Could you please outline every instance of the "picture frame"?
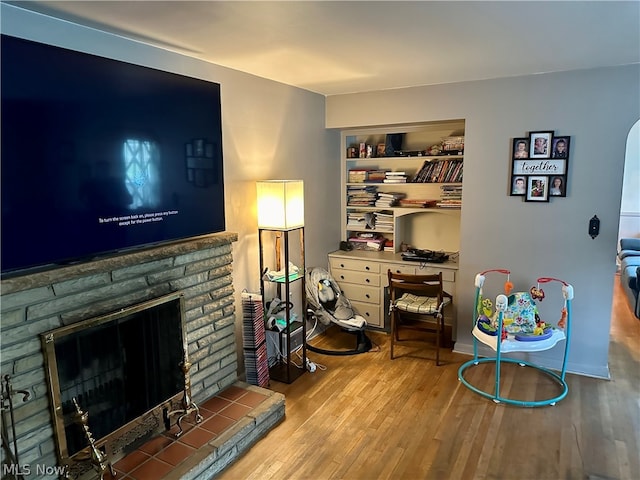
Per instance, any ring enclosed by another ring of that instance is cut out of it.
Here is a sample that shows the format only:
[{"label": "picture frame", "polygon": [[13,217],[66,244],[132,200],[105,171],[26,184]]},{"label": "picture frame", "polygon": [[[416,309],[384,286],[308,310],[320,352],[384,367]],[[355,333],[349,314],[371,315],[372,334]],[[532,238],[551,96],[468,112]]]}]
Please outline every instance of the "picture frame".
[{"label": "picture frame", "polygon": [[567,159],[567,161],[569,157],[570,143],[570,136],[559,136],[557,137],[553,137],[552,141],[551,158],[556,159]]},{"label": "picture frame", "polygon": [[525,199],[528,202],[549,202],[549,176],[538,176],[532,175],[527,177],[527,189]]},{"label": "picture frame", "polygon": [[512,159],[525,159],[529,158],[530,142],[530,137],[519,137],[513,138],[512,151]]},{"label": "picture frame", "polygon": [[553,175],[549,177],[549,196],[556,197],[566,197],[566,189],[567,175]]},{"label": "picture frame", "polygon": [[522,196],[526,195],[527,191],[527,176],[523,175],[512,175],[511,182],[510,192],[510,196]]},{"label": "picture frame", "polygon": [[534,131],[530,132],[529,149],[529,158],[536,159],[544,159],[551,158],[551,151],[554,131]]}]

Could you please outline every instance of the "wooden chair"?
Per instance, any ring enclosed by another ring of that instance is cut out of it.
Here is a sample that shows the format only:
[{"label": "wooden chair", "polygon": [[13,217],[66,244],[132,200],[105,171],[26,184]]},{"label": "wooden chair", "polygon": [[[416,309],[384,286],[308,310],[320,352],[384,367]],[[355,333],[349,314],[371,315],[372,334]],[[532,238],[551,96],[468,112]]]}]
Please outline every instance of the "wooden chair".
[{"label": "wooden chair", "polygon": [[390,358],[394,360],[394,343],[405,341],[425,341],[424,336],[416,338],[400,338],[399,332],[407,330],[436,333],[436,365],[440,366],[440,348],[444,343],[444,310],[446,306],[452,303],[452,296],[443,289],[442,273],[427,275],[415,275],[396,273],[389,270],[388,275],[390,300],[391,341]]}]

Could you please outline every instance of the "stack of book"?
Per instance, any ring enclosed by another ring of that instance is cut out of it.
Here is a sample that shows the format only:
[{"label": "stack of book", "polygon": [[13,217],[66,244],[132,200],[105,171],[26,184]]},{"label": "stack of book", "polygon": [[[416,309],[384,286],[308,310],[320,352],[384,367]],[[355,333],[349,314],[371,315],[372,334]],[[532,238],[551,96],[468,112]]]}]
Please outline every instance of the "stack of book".
[{"label": "stack of book", "polygon": [[388,252],[394,252],[394,243],[392,239],[388,239],[384,241],[383,251]]},{"label": "stack of book", "polygon": [[424,199],[400,199],[399,203],[401,207],[424,208],[433,208],[437,206],[438,200]]},{"label": "stack of book", "polygon": [[375,229],[382,231],[389,231],[389,232],[393,231],[393,213],[388,211],[374,211],[375,225]]},{"label": "stack of book", "polygon": [[387,171],[383,170],[375,169],[352,169],[348,171],[348,183],[383,183],[386,177]]},{"label": "stack of book", "polygon": [[363,212],[355,212],[349,211],[347,214],[347,227],[354,229],[366,229],[366,220]]},{"label": "stack of book", "polygon": [[375,203],[375,206],[380,207],[390,207],[398,205],[399,201],[405,198],[406,194],[399,192],[379,192],[378,197]]},{"label": "stack of book", "polygon": [[367,174],[368,170],[366,169],[353,169],[348,171],[348,183],[363,183],[365,182],[367,178]]},{"label": "stack of book", "polygon": [[387,173],[386,171],[385,177],[383,181],[385,183],[406,183],[407,181],[407,177],[406,172],[401,171],[395,172],[388,171]]},{"label": "stack of book", "polygon": [[374,206],[377,199],[377,186],[365,185],[359,186],[349,185],[347,188],[347,206]]},{"label": "stack of book", "polygon": [[441,199],[436,206],[443,208],[461,208],[462,202],[462,186],[448,185],[441,185]]},{"label": "stack of book", "polygon": [[385,180],[387,171],[383,170],[368,170],[366,176],[366,182],[375,183],[381,183]]},{"label": "stack of book", "polygon": [[413,180],[414,183],[458,183],[462,182],[463,166],[463,161],[460,159],[450,159],[452,160],[430,161],[425,161],[422,167],[416,175]]}]

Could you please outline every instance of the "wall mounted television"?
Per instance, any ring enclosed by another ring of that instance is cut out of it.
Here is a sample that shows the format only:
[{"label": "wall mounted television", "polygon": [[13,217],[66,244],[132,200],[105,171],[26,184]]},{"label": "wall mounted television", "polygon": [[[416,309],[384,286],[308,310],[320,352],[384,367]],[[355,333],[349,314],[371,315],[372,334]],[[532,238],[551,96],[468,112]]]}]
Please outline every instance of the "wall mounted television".
[{"label": "wall mounted television", "polygon": [[72,262],[84,261],[103,255],[225,231],[220,84],[5,35],[0,37],[1,141],[1,265],[3,278]]}]

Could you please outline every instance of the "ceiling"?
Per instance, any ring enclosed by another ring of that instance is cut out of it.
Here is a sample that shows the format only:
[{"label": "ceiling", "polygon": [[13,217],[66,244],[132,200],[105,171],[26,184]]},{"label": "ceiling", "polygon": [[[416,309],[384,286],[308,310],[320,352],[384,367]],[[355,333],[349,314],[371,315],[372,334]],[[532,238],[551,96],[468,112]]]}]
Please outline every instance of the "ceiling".
[{"label": "ceiling", "polygon": [[214,63],[325,95],[388,89],[640,63],[640,0],[630,1],[550,1],[546,2],[504,1],[491,2],[433,1],[284,1],[48,1],[6,2]]}]

